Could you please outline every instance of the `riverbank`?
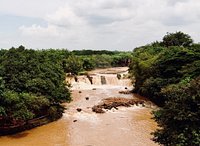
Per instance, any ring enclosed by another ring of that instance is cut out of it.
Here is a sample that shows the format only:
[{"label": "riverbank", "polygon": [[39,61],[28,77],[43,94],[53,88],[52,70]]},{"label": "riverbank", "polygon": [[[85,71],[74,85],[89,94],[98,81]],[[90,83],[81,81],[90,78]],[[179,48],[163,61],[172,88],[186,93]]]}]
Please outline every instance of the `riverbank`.
[{"label": "riverbank", "polygon": [[8,135],[12,135],[17,133],[22,132],[26,130],[29,130],[36,127],[44,125],[57,120],[61,118],[64,111],[64,107],[63,107],[59,105],[59,106],[56,107],[58,108],[55,108],[55,105],[54,108],[55,109],[57,110],[55,112],[54,110],[52,114],[51,112],[47,115],[48,114],[42,115],[41,116],[25,121],[19,122],[19,124],[7,125],[2,126],[2,128],[0,125],[0,136]]}]

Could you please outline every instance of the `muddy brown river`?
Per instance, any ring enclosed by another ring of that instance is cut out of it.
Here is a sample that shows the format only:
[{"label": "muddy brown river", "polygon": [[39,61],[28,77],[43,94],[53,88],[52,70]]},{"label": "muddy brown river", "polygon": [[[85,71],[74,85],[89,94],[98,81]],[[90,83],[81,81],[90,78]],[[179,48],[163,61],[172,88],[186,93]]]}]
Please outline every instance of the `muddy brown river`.
[{"label": "muddy brown river", "polygon": [[[90,81],[84,76],[78,76],[78,82],[76,82],[71,78],[65,79],[72,84],[72,91],[73,101],[70,103],[65,105],[67,109],[60,120],[50,123],[46,125],[29,130],[23,132],[15,135],[0,137],[0,146],[157,146],[151,139],[152,137],[150,133],[154,131],[157,127],[155,122],[152,119],[151,111],[156,108],[147,100],[147,106],[143,107],[143,106],[121,107],[107,111],[103,114],[94,113],[91,108],[99,103],[103,99],[111,97],[134,98],[142,98],[133,94],[119,94],[119,91],[133,89],[129,79],[122,79],[118,80],[116,76],[116,72],[120,73],[123,78],[127,72],[127,68],[110,68],[112,69],[98,70],[90,72],[93,79],[93,84],[91,85]],[[77,108],[82,108],[81,112],[76,111]],[[103,86],[101,76],[103,76],[104,80]],[[84,99],[89,96],[89,100]]]}]

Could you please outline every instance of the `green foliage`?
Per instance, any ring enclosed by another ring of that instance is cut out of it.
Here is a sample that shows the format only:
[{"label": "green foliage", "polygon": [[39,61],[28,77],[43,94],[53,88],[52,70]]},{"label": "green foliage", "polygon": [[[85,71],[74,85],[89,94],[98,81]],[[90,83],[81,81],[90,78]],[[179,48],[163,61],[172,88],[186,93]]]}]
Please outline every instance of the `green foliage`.
[{"label": "green foliage", "polygon": [[22,120],[30,119],[34,117],[34,113],[31,112],[28,108],[25,102],[24,101],[17,92],[11,91],[7,90],[9,91],[5,91],[1,97],[1,106],[2,106],[4,110],[3,119],[1,120],[5,120],[10,119],[9,122],[13,122],[12,121],[21,119]]},{"label": "green foliage", "polygon": [[0,106],[0,115],[1,117],[6,115],[6,112],[4,107]]},{"label": "green foliage", "polygon": [[134,91],[149,98],[160,106],[161,106],[160,110],[154,112],[154,119],[157,121],[160,128],[154,133],[154,140],[160,144],[172,146],[189,146],[187,145],[195,146],[200,145],[200,118],[199,120],[200,114],[200,76],[200,44],[192,44],[192,40],[189,35],[185,34],[181,32],[167,34],[163,39],[163,42],[156,42],[149,45],[144,46],[134,49],[133,54],[132,62],[129,69],[134,82],[135,80],[135,86]]},{"label": "green foliage", "polygon": [[0,109],[0,113],[1,117],[0,124],[11,123],[9,124],[15,123],[16,120],[20,122],[22,120],[26,120],[43,115],[49,115],[53,119],[59,116],[64,109],[58,104],[63,101],[70,101],[70,93],[67,87],[68,85],[64,82],[65,78],[65,73],[71,73],[76,76],[80,71],[89,70],[96,68],[108,67],[113,66],[122,66],[127,65],[130,53],[121,52],[115,51],[108,51],[104,50],[100,51],[85,50],[68,52],[67,50],[56,50],[52,49],[46,50],[29,50],[22,46],[16,48],[12,48],[8,50],[0,50],[0,100],[1,104]]},{"label": "green foliage", "polygon": [[112,58],[108,55],[106,54],[102,54],[104,55],[98,55],[92,56],[97,68],[102,68],[111,67]]},{"label": "green foliage", "polygon": [[127,52],[111,51],[101,50],[97,51],[93,50],[75,50],[71,52],[73,53],[72,54],[78,57],[82,60],[82,69],[88,71],[86,70],[91,70],[95,68],[99,68],[114,67],[119,67],[128,66],[130,63],[132,56],[131,57],[131,52]]},{"label": "green foliage", "polygon": [[1,75],[5,81],[5,85],[7,89],[13,90],[17,92],[29,92],[40,95],[44,95],[48,97],[52,100],[54,100],[59,98],[64,99],[58,95],[55,94],[58,89],[61,91],[59,88],[63,88],[62,93],[67,95],[68,89],[64,87],[65,85],[64,81],[65,77],[65,74],[63,68],[62,63],[59,57],[57,58],[58,60],[55,59],[57,55],[53,56],[52,52],[48,50],[46,53],[44,50],[42,51],[27,50],[22,47],[20,48],[13,48],[7,51],[3,57],[5,59],[1,62],[3,66],[3,67],[1,71]]},{"label": "green foliage", "polygon": [[5,83],[2,77],[0,77],[0,97],[2,95],[5,89]]},{"label": "green foliage", "polygon": [[51,120],[55,120],[62,116],[62,111],[63,113],[64,109],[62,106],[58,105],[53,105],[55,106],[51,106],[48,110],[47,113],[49,116]]},{"label": "green foliage", "polygon": [[87,57],[89,58],[84,58],[82,59],[83,63],[83,69],[87,71],[90,70],[94,69],[95,67],[94,59],[93,61],[92,58]]},{"label": "green foliage", "polygon": [[166,33],[168,34],[164,36],[163,39],[163,45],[167,47],[172,46],[180,46],[187,47],[192,46],[190,45],[194,42],[193,41],[189,35],[179,31],[180,32],[172,33]]},{"label": "green foliage", "polygon": [[[0,125],[2,126],[6,124],[14,125],[27,120],[44,115],[48,115],[48,109],[55,104],[55,103],[59,105],[61,101],[70,101],[70,93],[67,87],[68,85],[64,82],[65,78],[64,66],[63,64],[64,60],[69,56],[69,52],[65,50],[31,50],[25,49],[22,45],[18,48],[12,48],[8,50],[1,50],[0,53],[3,56],[0,56],[0,114]],[[57,111],[60,115],[61,111]]]},{"label": "green foliage", "polygon": [[38,96],[31,94],[26,93],[22,93],[21,92],[20,97],[24,102],[30,111],[33,111],[33,113],[40,113],[42,109],[44,109],[49,106],[50,106],[50,101],[48,99],[43,96]]},{"label": "green foliage", "polygon": [[0,126],[10,126],[19,124],[24,123],[28,120],[42,116],[48,116],[52,121],[62,116],[62,113],[64,110],[60,103],[64,101],[71,101],[70,94],[68,89],[69,85],[65,83],[65,73],[70,73],[74,75],[78,75],[82,71],[91,70],[95,68],[101,68],[115,66],[126,66],[129,62],[130,57],[130,53],[126,52],[110,51],[103,50],[101,51],[84,50],[80,51],[74,51],[70,52],[66,50],[58,50],[54,49],[42,50],[37,50],[27,49],[22,46],[16,48],[12,48],[8,50],[0,50],[0,120]]},{"label": "green foliage", "polygon": [[181,73],[178,71],[184,66],[187,64],[192,62],[200,58],[199,56],[196,56],[194,52],[189,50],[190,49],[179,47],[171,47],[167,49],[162,51],[159,55],[157,60],[155,63],[155,70],[157,70],[158,71],[156,75],[157,76],[161,76],[164,78],[181,77]]},{"label": "green foliage", "polygon": [[139,48],[136,48],[133,53],[133,59],[131,64],[130,65],[130,71],[135,78],[136,79],[135,86],[135,92],[137,92],[149,98],[158,104],[162,105],[167,99],[165,96],[164,98],[160,92],[160,90],[169,84],[179,83],[182,79],[188,76],[193,78],[199,75],[199,63],[200,57],[196,52],[189,48],[178,47],[176,46],[167,48],[163,47],[158,47],[154,48],[153,46],[147,46]]},{"label": "green foliage", "polygon": [[10,119],[10,123],[11,122],[15,120],[24,120],[31,119],[37,116],[42,115],[41,111],[44,110],[50,106],[50,103],[48,99],[42,96],[37,96],[32,94],[26,93],[19,93],[12,91],[9,90],[4,92],[0,99],[1,103],[1,112],[3,117],[2,121],[5,120]]},{"label": "green foliage", "polygon": [[199,60],[189,63],[183,67],[180,71],[180,73],[187,77],[188,76],[192,77],[192,78],[197,76],[200,75],[200,60]]},{"label": "green foliage", "polygon": [[173,146],[177,145],[178,146],[196,146],[200,145],[200,89],[200,77],[199,77],[186,84],[182,82],[179,84],[164,90],[164,95],[171,99],[166,102],[166,103],[163,108],[162,108],[154,113],[155,117],[154,118],[158,123],[161,128],[154,133],[155,137],[154,136],[154,141],[159,142],[160,144]]},{"label": "green foliage", "polygon": [[110,55],[114,55],[119,53],[119,51],[115,51],[101,50],[74,50],[71,52],[75,55],[82,56],[97,55],[101,55],[105,54]]},{"label": "green foliage", "polygon": [[78,57],[74,55],[70,55],[65,61],[65,69],[64,67],[65,71],[65,72],[70,73],[72,73],[74,75],[78,75],[78,73],[82,70],[83,64],[82,60]]},{"label": "green foliage", "polygon": [[[132,75],[136,79],[135,84],[135,92],[137,92],[147,97],[155,97],[151,95],[153,94],[155,90],[161,90],[159,89],[154,89],[153,90],[154,86],[151,86],[152,82],[153,84],[157,83],[155,82],[160,83],[156,81],[152,81],[155,79],[159,77],[155,75],[160,71],[155,69],[156,67],[155,65],[160,56],[160,55],[162,51],[167,48],[161,47],[157,47],[155,48],[151,46],[144,46],[140,48],[136,48],[133,53],[133,57],[131,62],[132,62],[129,66],[129,70]],[[162,86],[160,85],[155,85],[155,87],[160,87]],[[151,93],[147,92],[151,87]],[[147,87],[148,85],[149,87],[149,88]],[[150,77],[155,77],[153,78]]]},{"label": "green foliage", "polygon": [[121,54],[114,55],[112,58],[112,60],[111,65],[115,67],[116,66],[128,66],[128,64],[129,64],[132,57],[130,53],[119,53]]}]

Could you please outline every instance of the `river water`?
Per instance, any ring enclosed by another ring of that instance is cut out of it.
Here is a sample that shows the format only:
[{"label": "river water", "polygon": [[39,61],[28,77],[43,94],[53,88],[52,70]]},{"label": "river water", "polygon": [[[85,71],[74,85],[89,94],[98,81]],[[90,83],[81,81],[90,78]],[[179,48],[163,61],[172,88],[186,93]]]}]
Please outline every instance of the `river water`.
[{"label": "river water", "polygon": [[[107,111],[103,114],[97,114],[91,111],[92,106],[97,105],[103,99],[110,97],[137,98],[142,98],[138,96],[131,94],[119,94],[119,91],[124,90],[130,90],[132,87],[131,83],[129,79],[124,79],[118,80],[115,73],[118,72],[122,75],[127,73],[127,68],[113,68],[111,69],[101,70],[97,70],[90,72],[90,73],[93,78],[93,84],[91,85],[90,81],[84,76],[78,77],[78,82],[75,82],[74,79],[69,78],[65,79],[72,84],[72,92],[73,100],[70,104],[65,104],[67,109],[60,120],[53,122],[43,126],[39,127],[14,135],[10,136],[6,136],[0,137],[0,146],[154,146],[158,145],[151,140],[152,136],[149,134],[154,131],[157,127],[156,123],[152,119],[151,111],[155,108],[148,100],[148,107],[137,106],[129,107],[130,108],[120,107],[118,110],[114,109]],[[106,80],[106,84],[102,85],[102,77],[100,76],[104,76]],[[80,108],[83,110],[79,112],[75,109]],[[89,96],[89,100],[84,99]],[[129,89],[125,89],[126,86]]]}]

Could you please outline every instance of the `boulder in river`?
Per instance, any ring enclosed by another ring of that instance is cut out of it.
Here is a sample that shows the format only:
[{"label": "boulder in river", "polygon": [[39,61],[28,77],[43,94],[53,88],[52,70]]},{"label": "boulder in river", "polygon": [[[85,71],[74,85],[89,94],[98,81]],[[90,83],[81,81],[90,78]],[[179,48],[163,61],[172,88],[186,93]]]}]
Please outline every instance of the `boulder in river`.
[{"label": "boulder in river", "polygon": [[80,108],[75,109],[79,112],[81,112],[83,110]]},{"label": "boulder in river", "polygon": [[105,113],[105,112],[102,108],[101,106],[97,105],[96,105],[92,107],[92,111],[98,113]]},{"label": "boulder in river", "polygon": [[101,76],[101,83],[102,85],[106,84],[106,80],[105,76]]},{"label": "boulder in river", "polygon": [[77,122],[77,120],[73,120],[73,122]]}]

